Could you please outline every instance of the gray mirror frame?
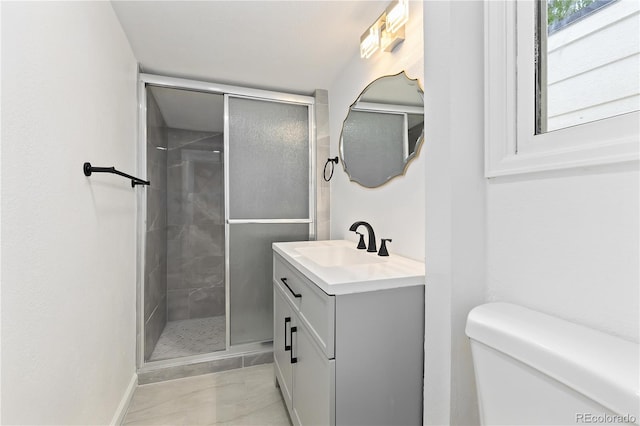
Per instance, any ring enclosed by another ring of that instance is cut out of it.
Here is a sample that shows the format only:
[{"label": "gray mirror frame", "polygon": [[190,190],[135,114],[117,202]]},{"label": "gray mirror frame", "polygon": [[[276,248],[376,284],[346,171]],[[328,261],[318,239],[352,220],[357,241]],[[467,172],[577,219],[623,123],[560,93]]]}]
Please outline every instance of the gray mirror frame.
[{"label": "gray mirror frame", "polygon": [[386,78],[404,75],[405,78],[410,81],[415,81],[419,90],[418,93],[422,97],[424,105],[424,89],[419,79],[417,78],[410,78],[404,70],[396,74],[384,75],[375,79],[366,86],[360,93],[354,102],[350,106],[342,125],[339,142],[339,152],[340,158],[344,172],[348,176],[350,181],[369,189],[382,187],[394,179],[405,175],[411,162],[418,157],[422,148],[424,141],[424,135],[425,131],[423,126],[422,132],[416,143],[416,147],[413,153],[410,154],[405,161],[403,169],[397,174],[387,177],[383,183],[373,186],[367,186],[359,181],[350,174],[347,168],[347,163],[344,158],[344,146],[343,135],[346,122],[352,109],[371,86],[381,79]]}]

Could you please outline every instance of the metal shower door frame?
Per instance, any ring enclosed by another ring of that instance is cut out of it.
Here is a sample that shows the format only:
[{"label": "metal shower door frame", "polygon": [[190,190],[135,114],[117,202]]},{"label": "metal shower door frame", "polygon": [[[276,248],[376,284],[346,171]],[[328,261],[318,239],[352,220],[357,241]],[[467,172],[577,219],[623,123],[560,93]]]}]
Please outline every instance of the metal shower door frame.
[{"label": "metal shower door frame", "polygon": [[139,73],[137,86],[139,103],[138,110],[137,174],[147,170],[146,146],[147,138],[147,101],[146,90],[147,86],[154,86],[224,95],[224,147],[225,235],[225,292],[226,350],[181,358],[153,361],[144,361],[144,288],[146,241],[146,217],[147,210],[146,191],[136,191],[137,202],[136,235],[137,241],[136,266],[136,363],[138,372],[154,371],[162,368],[220,359],[250,353],[259,349],[261,343],[236,345],[234,349],[230,344],[229,267],[229,225],[240,222],[231,220],[229,224],[228,199],[229,194],[228,171],[228,98],[234,97],[284,103],[305,105],[308,107],[309,127],[309,219],[281,219],[260,221],[246,220],[241,223],[309,223],[309,239],[315,239],[316,233],[316,144],[315,97],[201,81],[143,73]]}]

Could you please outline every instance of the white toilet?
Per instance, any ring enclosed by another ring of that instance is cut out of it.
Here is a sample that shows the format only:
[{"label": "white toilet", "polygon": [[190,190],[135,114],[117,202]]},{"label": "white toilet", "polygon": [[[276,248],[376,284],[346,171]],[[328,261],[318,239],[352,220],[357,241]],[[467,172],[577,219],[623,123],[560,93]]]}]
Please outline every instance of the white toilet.
[{"label": "white toilet", "polygon": [[516,305],[505,303],[489,303],[475,308],[469,313],[465,332],[470,339],[478,394],[481,423],[485,425],[553,425],[606,424],[639,424],[640,418],[640,356],[638,344]]}]

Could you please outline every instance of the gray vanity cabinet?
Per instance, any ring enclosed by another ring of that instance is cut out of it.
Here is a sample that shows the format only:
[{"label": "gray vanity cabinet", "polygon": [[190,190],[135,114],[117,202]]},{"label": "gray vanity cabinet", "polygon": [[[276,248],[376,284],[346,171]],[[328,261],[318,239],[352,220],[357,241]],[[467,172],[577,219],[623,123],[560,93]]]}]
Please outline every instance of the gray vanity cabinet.
[{"label": "gray vanity cabinet", "polygon": [[334,424],[332,413],[334,381],[335,376],[333,350],[334,297],[327,295],[304,278],[281,259],[274,257],[274,366],[276,373],[276,378],[293,422],[298,425],[327,425]]},{"label": "gray vanity cabinet", "polygon": [[422,423],[422,407],[424,286],[413,286],[335,295],[327,294],[280,255],[274,252],[274,366],[276,383],[280,388],[293,424],[306,426],[317,425],[416,425]]}]

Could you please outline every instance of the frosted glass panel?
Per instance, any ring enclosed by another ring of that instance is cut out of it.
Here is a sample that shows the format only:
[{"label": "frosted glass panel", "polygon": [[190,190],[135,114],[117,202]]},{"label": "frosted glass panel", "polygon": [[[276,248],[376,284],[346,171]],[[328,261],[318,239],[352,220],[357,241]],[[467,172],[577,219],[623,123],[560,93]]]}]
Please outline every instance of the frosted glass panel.
[{"label": "frosted glass panel", "polygon": [[294,219],[309,218],[309,137],[308,106],[229,97],[229,219]]},{"label": "frosted glass panel", "polygon": [[229,226],[230,327],[231,345],[260,341],[271,340],[273,336],[272,243],[277,242],[309,240],[309,224],[234,224]]}]

